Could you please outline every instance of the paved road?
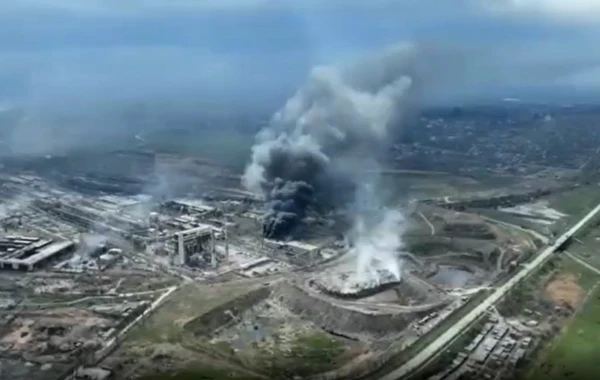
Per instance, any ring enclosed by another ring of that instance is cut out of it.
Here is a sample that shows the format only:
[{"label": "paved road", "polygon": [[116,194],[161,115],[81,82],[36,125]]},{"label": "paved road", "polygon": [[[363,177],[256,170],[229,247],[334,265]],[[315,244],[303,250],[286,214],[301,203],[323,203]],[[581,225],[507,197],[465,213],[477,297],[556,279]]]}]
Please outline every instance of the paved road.
[{"label": "paved road", "polygon": [[456,337],[462,331],[483,314],[492,306],[497,302],[519,282],[540,266],[555,252],[556,252],[565,241],[574,235],[587,223],[600,212],[600,203],[589,213],[571,228],[556,240],[554,244],[546,248],[539,253],[534,260],[524,265],[522,269],[505,284],[497,289],[486,299],[460,320],[451,328],[447,330],[415,356],[403,365],[387,375],[380,378],[380,380],[399,380],[421,366]]},{"label": "paved road", "polygon": [[434,225],[432,224],[422,212],[418,212],[419,216],[424,220],[429,227],[431,232],[431,235],[434,236],[436,232]]},{"label": "paved road", "polygon": [[75,300],[67,301],[62,301],[43,303],[22,303],[18,306],[29,308],[38,308],[47,306],[56,307],[66,307],[74,305],[92,300],[99,300],[103,299],[108,300],[118,300],[124,298],[129,298],[138,296],[149,295],[168,291],[172,292],[174,287],[170,287],[154,290],[136,292],[126,293],[120,293],[112,295],[86,296]]},{"label": "paved road", "polygon": [[564,253],[569,257],[583,266],[594,272],[598,274],[600,274],[600,269],[597,268],[579,258],[574,255],[570,253],[565,251]]},{"label": "paved road", "polygon": [[483,219],[492,222],[514,228],[534,236],[545,244],[547,244],[549,241],[548,237],[545,236],[536,231],[511,223],[503,221],[486,216],[482,216]]}]

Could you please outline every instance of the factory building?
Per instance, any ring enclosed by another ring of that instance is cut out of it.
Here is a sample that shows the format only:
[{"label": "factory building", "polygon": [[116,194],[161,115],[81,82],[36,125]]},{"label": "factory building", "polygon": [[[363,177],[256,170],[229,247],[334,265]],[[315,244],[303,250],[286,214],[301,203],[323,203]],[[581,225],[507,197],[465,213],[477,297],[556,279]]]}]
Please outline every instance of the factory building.
[{"label": "factory building", "polygon": [[177,232],[173,235],[173,242],[176,248],[175,252],[176,252],[178,259],[180,265],[185,265],[189,263],[190,256],[197,253],[204,254],[208,254],[211,266],[216,267],[217,263],[216,259],[215,244],[215,229],[211,226],[202,226],[191,229]]},{"label": "factory building", "polygon": [[174,211],[197,215],[203,217],[208,217],[215,216],[216,212],[215,208],[207,205],[200,201],[195,200],[183,199],[176,199],[164,203],[163,207]]},{"label": "factory building", "polygon": [[133,234],[146,236],[148,231],[145,225],[140,221],[132,220],[125,217],[104,212],[89,206],[79,204],[75,205],[62,201],[58,201],[34,200],[35,206],[64,221],[89,229],[102,229],[122,234]]},{"label": "factory building", "polygon": [[31,270],[38,268],[44,263],[65,253],[71,252],[75,247],[75,243],[71,241],[66,241],[54,242],[50,240],[37,237],[6,236],[0,239],[0,269]]}]

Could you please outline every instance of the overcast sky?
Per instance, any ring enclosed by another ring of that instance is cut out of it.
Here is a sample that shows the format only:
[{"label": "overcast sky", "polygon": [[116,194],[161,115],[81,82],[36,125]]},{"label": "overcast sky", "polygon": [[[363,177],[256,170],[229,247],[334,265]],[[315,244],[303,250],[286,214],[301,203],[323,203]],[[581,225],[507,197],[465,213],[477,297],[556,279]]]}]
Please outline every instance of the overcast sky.
[{"label": "overcast sky", "polygon": [[[430,83],[423,94],[423,102],[433,101],[453,104],[501,97],[560,98],[566,100],[595,95],[600,89],[600,0],[220,0],[2,0],[0,4],[0,112],[14,104],[22,105],[40,117],[40,109],[72,110],[112,101],[168,101],[195,104],[217,103],[232,107],[263,102],[279,102],[304,80],[310,68],[320,64],[343,62],[399,42],[411,43],[423,50],[421,61]],[[47,128],[42,116],[35,128]]]},{"label": "overcast sky", "polygon": [[464,93],[476,95],[502,87],[522,88],[541,85],[573,85],[585,90],[600,86],[600,50],[596,46],[600,32],[600,0],[275,0],[4,0],[0,4],[0,82],[4,98],[22,97],[44,102],[48,98],[74,97],[78,99],[111,96],[129,97],[194,93],[229,97],[239,91],[240,96],[261,90],[265,93],[298,84],[313,65],[342,60],[349,56],[360,55],[396,42],[409,42],[442,52],[450,67],[438,73],[445,84],[450,77],[454,88],[432,88],[432,96],[441,91],[448,95]]}]

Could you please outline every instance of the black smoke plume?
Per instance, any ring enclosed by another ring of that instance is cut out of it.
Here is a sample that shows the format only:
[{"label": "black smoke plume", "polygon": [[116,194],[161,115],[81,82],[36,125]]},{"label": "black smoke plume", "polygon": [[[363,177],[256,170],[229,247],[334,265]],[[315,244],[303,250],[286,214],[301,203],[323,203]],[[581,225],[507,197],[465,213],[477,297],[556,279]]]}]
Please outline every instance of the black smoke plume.
[{"label": "black smoke plume", "polygon": [[302,181],[287,181],[277,178],[274,185],[269,194],[267,207],[269,211],[266,217],[263,227],[263,235],[266,237],[272,237],[284,234],[289,234],[293,232],[292,229],[304,218],[307,207],[312,203],[314,198],[313,187]]},{"label": "black smoke plume", "polygon": [[264,224],[265,237],[281,239],[289,237],[304,218],[309,209],[324,210],[345,205],[354,199],[354,190],[359,188],[366,171],[372,169],[376,157],[389,143],[390,129],[402,114],[409,92],[414,86],[414,74],[412,66],[414,52],[411,46],[396,46],[345,67],[318,67],[313,69],[307,83],[274,115],[269,127],[259,133],[253,150],[252,159],[245,172],[243,182],[246,188],[262,196],[266,202],[267,211]]}]

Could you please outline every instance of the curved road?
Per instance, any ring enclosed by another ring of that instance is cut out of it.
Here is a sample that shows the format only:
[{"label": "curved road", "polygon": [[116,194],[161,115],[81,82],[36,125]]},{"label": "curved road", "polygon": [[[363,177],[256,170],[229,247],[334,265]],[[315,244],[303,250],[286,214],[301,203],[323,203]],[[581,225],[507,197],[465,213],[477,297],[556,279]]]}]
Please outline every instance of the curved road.
[{"label": "curved road", "polygon": [[569,239],[573,236],[600,212],[600,203],[576,224],[556,240],[553,245],[549,246],[541,251],[531,262],[524,264],[522,269],[516,274],[505,284],[497,289],[486,299],[460,320],[451,328],[446,331],[411,359],[395,370],[388,374],[380,378],[380,380],[398,380],[403,378],[426,363],[427,361],[454,339],[466,328],[509,292],[513,287],[539,267]]},{"label": "curved road", "polygon": [[422,212],[418,212],[419,215],[423,220],[429,227],[431,232],[431,234],[433,237],[436,233],[435,227],[434,226]]}]

